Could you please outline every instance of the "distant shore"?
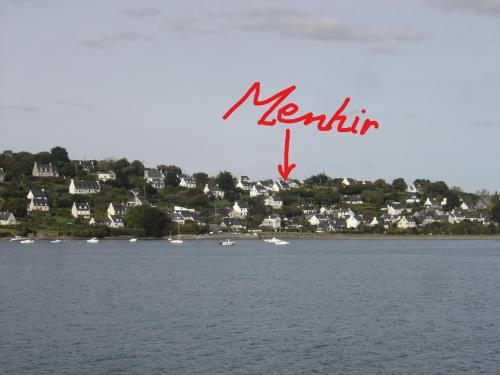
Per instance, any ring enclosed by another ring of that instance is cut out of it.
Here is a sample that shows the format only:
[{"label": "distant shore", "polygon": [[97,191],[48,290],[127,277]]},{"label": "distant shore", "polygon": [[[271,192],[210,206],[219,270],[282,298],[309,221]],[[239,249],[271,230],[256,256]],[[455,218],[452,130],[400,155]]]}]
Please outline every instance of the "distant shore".
[{"label": "distant shore", "polygon": [[[273,237],[291,240],[383,240],[493,240],[500,241],[500,234],[488,235],[394,235],[372,234],[330,234],[308,233],[265,233],[257,235],[242,233],[221,233],[213,235],[181,235],[180,238],[184,240],[206,240],[221,241],[226,239],[239,240],[260,240]],[[105,237],[100,240],[127,240],[132,237]],[[62,240],[74,240],[76,241],[89,239],[80,237],[58,237]],[[33,239],[40,241],[56,239],[48,236],[46,237],[33,237]],[[158,238],[146,238],[138,237],[139,240],[167,240],[168,237]],[[9,241],[11,238],[1,238],[0,240]],[[176,236],[171,237],[176,239]]]}]

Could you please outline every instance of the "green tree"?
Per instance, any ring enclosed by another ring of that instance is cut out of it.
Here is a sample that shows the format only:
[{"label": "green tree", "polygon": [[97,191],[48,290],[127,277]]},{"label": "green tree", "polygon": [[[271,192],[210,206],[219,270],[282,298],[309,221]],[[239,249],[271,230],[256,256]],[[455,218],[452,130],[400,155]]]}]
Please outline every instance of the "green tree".
[{"label": "green tree", "polygon": [[203,172],[193,173],[193,177],[196,181],[196,184],[198,188],[204,188],[207,183],[208,183],[209,177],[206,173]]},{"label": "green tree", "polygon": [[226,193],[230,191],[235,191],[235,184],[234,179],[231,173],[227,171],[221,171],[216,178],[216,182],[222,190],[226,192]]},{"label": "green tree", "polygon": [[135,160],[130,164],[129,169],[129,174],[138,177],[143,177],[144,175],[144,166],[141,161]]},{"label": "green tree", "polygon": [[447,198],[447,202],[445,208],[448,211],[450,211],[460,206],[461,202],[460,203],[460,198],[456,191],[451,191],[448,196]]},{"label": "green tree", "polygon": [[65,148],[59,146],[53,147],[50,152],[51,156],[51,161],[60,167],[65,163],[69,162],[70,161],[67,150]]},{"label": "green tree", "polygon": [[169,165],[167,166],[163,165],[159,165],[158,168],[160,170],[165,174],[165,184],[171,186],[177,187],[179,185],[180,181],[180,176],[182,175],[182,171],[180,167],[173,165]]},{"label": "green tree", "polygon": [[163,237],[171,226],[171,219],[162,211],[155,207],[143,205],[143,206],[134,207],[127,211],[125,215],[125,225],[127,228],[140,229],[144,231],[144,235],[148,237]]},{"label": "green tree", "polygon": [[392,183],[392,189],[397,192],[402,192],[406,191],[407,187],[407,185],[404,179],[402,178],[396,178],[398,179],[394,179]]},{"label": "green tree", "polygon": [[499,224],[500,224],[500,201],[497,201],[492,207],[491,212],[491,216],[492,220]]}]

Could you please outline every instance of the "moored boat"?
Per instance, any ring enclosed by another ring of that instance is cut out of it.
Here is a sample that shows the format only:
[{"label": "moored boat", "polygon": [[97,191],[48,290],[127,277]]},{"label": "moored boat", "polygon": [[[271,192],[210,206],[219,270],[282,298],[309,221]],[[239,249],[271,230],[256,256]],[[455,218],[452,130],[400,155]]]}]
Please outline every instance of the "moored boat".
[{"label": "moored boat", "polygon": [[94,244],[99,243],[99,239],[94,237],[92,238],[87,240],[86,242],[90,244]]},{"label": "moored boat", "polygon": [[133,243],[137,242],[137,238],[133,238],[129,239],[129,242]]},{"label": "moored boat", "polygon": [[35,241],[31,239],[23,239],[25,240],[20,240],[20,243],[23,244],[33,244]]},{"label": "moored boat", "polygon": [[287,245],[290,243],[287,241],[282,240],[278,240],[273,243],[276,245]]},{"label": "moored boat", "polygon": [[224,241],[220,242],[220,245],[225,246],[231,246],[235,244],[237,242],[233,241],[229,240],[231,239],[227,239]]}]

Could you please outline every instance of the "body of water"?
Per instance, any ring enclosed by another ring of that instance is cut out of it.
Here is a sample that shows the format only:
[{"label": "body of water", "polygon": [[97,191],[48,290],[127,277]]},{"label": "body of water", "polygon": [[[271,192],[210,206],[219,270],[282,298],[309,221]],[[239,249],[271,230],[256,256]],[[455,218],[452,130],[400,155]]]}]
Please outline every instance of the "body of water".
[{"label": "body of water", "polygon": [[222,247],[213,241],[187,241],[179,247],[164,241],[140,241],[134,244],[123,241],[103,241],[94,245],[73,241],[57,244],[39,241],[32,245],[0,241],[0,374],[364,374],[500,374],[500,241],[329,241],[297,240],[286,246],[277,246],[258,241],[241,241],[233,247]]}]

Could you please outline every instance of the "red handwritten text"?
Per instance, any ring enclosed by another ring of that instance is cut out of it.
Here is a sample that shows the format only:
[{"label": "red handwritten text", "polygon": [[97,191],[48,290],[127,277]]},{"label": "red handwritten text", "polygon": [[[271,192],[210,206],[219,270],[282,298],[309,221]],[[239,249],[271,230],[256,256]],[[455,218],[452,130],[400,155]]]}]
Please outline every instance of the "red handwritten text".
[{"label": "red handwritten text", "polygon": [[[329,118],[324,114],[315,115],[311,111],[302,115],[296,115],[299,111],[299,106],[293,102],[289,102],[280,106],[285,100],[296,88],[296,86],[291,86],[265,99],[260,99],[260,82],[255,82],[250,88],[223,116],[224,120],[228,119],[233,113],[237,109],[253,95],[252,102],[254,106],[269,106],[265,112],[259,119],[257,124],[267,126],[273,126],[278,122],[284,124],[302,123],[306,126],[316,122],[319,131],[331,131],[335,122],[337,132],[357,134],[360,117],[356,115],[350,126],[346,126],[347,116],[343,113],[350,101],[350,97],[346,97],[342,104],[333,115]],[[364,135],[372,127],[377,129],[379,125],[377,121],[367,118],[363,122],[359,131],[359,135]],[[366,114],[366,110],[362,109],[362,114]],[[276,110],[276,115],[271,116]]]}]

